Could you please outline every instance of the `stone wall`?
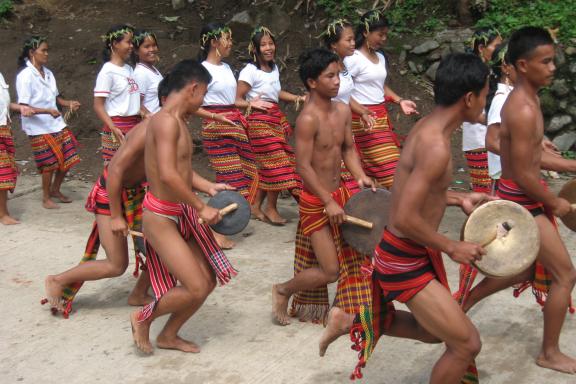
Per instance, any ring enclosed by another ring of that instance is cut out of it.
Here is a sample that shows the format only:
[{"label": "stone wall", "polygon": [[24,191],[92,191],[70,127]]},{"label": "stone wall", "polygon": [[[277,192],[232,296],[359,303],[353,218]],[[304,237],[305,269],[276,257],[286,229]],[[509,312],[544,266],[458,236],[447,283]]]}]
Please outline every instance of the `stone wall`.
[{"label": "stone wall", "polygon": [[[568,44],[560,44],[557,48],[556,60],[557,70],[555,79],[551,86],[541,91],[541,104],[545,119],[545,134],[563,151],[575,149],[576,139],[576,39],[572,39]],[[469,29],[452,29],[439,32],[434,36],[413,45],[402,45],[398,62],[405,67],[400,72],[405,74],[409,71],[433,81],[441,58],[448,53],[464,51],[473,31]]]}]

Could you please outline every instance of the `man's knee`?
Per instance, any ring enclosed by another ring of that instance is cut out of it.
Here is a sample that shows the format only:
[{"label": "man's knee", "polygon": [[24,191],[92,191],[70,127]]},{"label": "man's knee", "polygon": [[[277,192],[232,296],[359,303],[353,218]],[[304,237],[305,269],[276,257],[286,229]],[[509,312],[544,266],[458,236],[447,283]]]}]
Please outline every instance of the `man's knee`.
[{"label": "man's knee", "polygon": [[572,290],[576,284],[576,269],[573,267],[569,269],[562,271],[559,277],[558,278],[558,283],[563,286],[569,289],[570,290]]},{"label": "man's knee", "polygon": [[108,273],[110,277],[117,277],[123,275],[126,270],[128,265],[126,264],[117,264],[109,263],[108,266]]},{"label": "man's knee", "polygon": [[480,353],[482,346],[481,340],[477,330],[475,328],[467,337],[460,340],[452,344],[448,344],[448,348],[450,348],[455,353],[464,359],[473,359]]}]

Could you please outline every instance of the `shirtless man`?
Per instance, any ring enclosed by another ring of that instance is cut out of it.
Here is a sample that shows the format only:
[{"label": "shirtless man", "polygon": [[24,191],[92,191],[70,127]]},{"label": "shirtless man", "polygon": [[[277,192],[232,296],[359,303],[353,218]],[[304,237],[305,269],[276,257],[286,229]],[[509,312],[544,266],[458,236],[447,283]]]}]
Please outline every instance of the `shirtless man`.
[{"label": "shirtless man", "polygon": [[[198,109],[203,101],[211,76],[201,64],[191,60],[186,60],[177,64],[165,78],[167,98],[162,109],[151,117],[146,139],[145,152],[146,175],[149,183],[149,189],[144,201],[144,232],[146,239],[147,265],[155,295],[155,301],[141,309],[132,313],[131,319],[134,341],[139,349],[147,354],[153,352],[149,337],[150,326],[153,320],[166,314],[172,314],[157,338],[158,348],[175,349],[186,352],[200,352],[197,345],[178,336],[178,332],[185,322],[199,309],[218,281],[223,285],[236,273],[217,244],[207,224],[213,224],[221,219],[219,211],[205,204],[192,189],[214,194],[219,190],[233,189],[227,185],[211,183],[197,175],[192,168],[192,142],[185,119]],[[177,280],[181,281],[181,286],[176,286]],[[200,218],[205,224],[199,224]]]},{"label": "shirtless man", "polygon": [[[439,340],[445,343],[446,350],[432,370],[430,383],[441,384],[459,383],[467,368],[481,349],[480,337],[477,330],[452,297],[448,288],[441,252],[445,253],[456,262],[466,264],[481,258],[485,251],[482,247],[476,244],[451,240],[437,232],[447,205],[458,205],[467,213],[471,212],[475,204],[489,198],[484,194],[476,193],[464,194],[447,191],[452,176],[451,137],[464,121],[474,121],[484,108],[488,87],[488,69],[477,56],[469,54],[453,54],[444,58],[439,67],[434,86],[436,107],[430,114],[419,121],[412,129],[404,145],[395,176],[391,199],[391,209],[387,228],[377,249],[374,262],[373,289],[382,296],[388,304],[395,300],[405,303],[413,314],[398,311],[382,332],[387,335],[431,342]],[[379,301],[375,297],[374,308]],[[374,323],[374,330],[379,325]]]},{"label": "shirtless man", "polygon": [[[318,261],[319,267],[307,269],[295,275],[293,279],[273,286],[273,314],[280,326],[289,324],[287,310],[289,299],[296,292],[320,287],[338,280],[339,284],[334,306],[340,310],[331,317],[330,328],[344,328],[343,331],[348,330],[359,307],[370,295],[369,280],[356,285],[364,289],[348,289],[357,281],[361,280],[360,264],[367,261],[365,257],[355,252],[344,241],[338,227],[344,222],[344,214],[343,206],[351,195],[341,180],[341,165],[342,159],[361,187],[374,187],[374,182],[364,174],[352,137],[350,109],[347,105],[330,100],[338,94],[340,81],[339,77],[338,56],[324,49],[316,49],[301,55],[300,76],[310,94],[309,100],[305,105],[296,122],[296,167],[304,182],[304,190],[300,198],[300,220],[304,235],[310,237],[314,253]],[[329,338],[334,339],[343,333],[334,329]],[[340,322],[341,317],[343,324],[331,324]],[[325,352],[321,346],[321,356]]]},{"label": "shirtless man", "polygon": [[[540,177],[540,169],[548,169],[558,171],[576,171],[576,161],[564,159],[543,150],[544,124],[538,96],[539,89],[550,84],[556,68],[554,64],[555,50],[553,41],[548,32],[542,28],[526,27],[515,32],[510,39],[508,53],[510,62],[515,68],[517,78],[514,89],[507,98],[501,113],[502,119],[500,131],[500,150],[502,169],[502,175],[497,193],[502,199],[511,199],[523,205],[532,212],[539,227],[541,236],[541,247],[538,260],[551,275],[551,285],[544,306],[544,330],[542,347],[536,362],[539,366],[571,374],[576,373],[576,359],[563,354],[559,347],[559,338],[570,301],[570,296],[576,282],[576,272],[567,250],[555,226],[551,220],[551,216],[563,216],[571,211],[570,203],[550,192]],[[515,284],[534,280],[534,268],[510,279],[485,279],[471,291],[466,307],[468,308],[490,294]]]},{"label": "shirtless man", "polygon": [[[146,134],[149,120],[148,118],[133,128],[126,136],[126,142],[119,149],[96,183],[88,198],[87,209],[95,214],[95,225],[90,236],[83,260],[90,259],[60,274],[47,276],[45,283],[47,297],[52,307],[62,311],[66,318],[70,312],[72,300],[80,287],[77,283],[121,276],[128,267],[129,261],[126,237],[131,229],[141,232],[141,224],[137,223],[135,227],[129,228],[125,207],[126,199],[130,200],[129,205],[133,210],[130,215],[137,221],[141,221],[141,212],[145,189],[143,184],[146,180],[144,169],[144,151]],[[128,299],[128,304],[136,306],[145,305],[153,300],[147,293],[150,284],[148,274],[144,273],[140,277]],[[104,260],[95,260],[100,242],[108,257]],[[143,254],[143,246],[137,246],[142,240],[135,237],[135,251]]]}]

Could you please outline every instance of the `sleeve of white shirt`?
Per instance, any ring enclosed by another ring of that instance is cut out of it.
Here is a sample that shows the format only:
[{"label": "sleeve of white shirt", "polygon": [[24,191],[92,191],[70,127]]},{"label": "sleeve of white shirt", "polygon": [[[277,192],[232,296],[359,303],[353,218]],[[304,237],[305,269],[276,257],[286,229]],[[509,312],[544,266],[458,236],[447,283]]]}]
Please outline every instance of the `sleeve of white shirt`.
[{"label": "sleeve of white shirt", "polygon": [[31,79],[27,70],[22,70],[16,79],[16,89],[18,97],[18,104],[25,104],[29,105],[31,100],[32,92],[31,87],[32,89]]},{"label": "sleeve of white shirt", "polygon": [[242,70],[239,75],[239,81],[243,81],[250,85],[251,87],[254,85],[255,79],[255,71],[257,70],[254,65],[248,64]]},{"label": "sleeve of white shirt", "polygon": [[358,75],[360,71],[359,62],[359,58],[357,53],[354,53],[353,55],[345,57],[344,60],[344,64],[348,72],[353,78],[357,76]]},{"label": "sleeve of white shirt", "polygon": [[487,126],[494,124],[501,124],[501,111],[504,103],[506,99],[503,95],[496,95],[493,99],[488,113],[487,120]]},{"label": "sleeve of white shirt", "polygon": [[94,97],[100,97],[109,98],[112,85],[112,79],[110,75],[107,71],[101,70],[98,74],[94,91]]},{"label": "sleeve of white shirt", "polygon": [[136,69],[133,73],[134,79],[138,86],[141,95],[145,95],[146,91],[149,87],[150,83],[149,85],[150,80],[148,76],[142,71],[138,70],[137,72]]}]

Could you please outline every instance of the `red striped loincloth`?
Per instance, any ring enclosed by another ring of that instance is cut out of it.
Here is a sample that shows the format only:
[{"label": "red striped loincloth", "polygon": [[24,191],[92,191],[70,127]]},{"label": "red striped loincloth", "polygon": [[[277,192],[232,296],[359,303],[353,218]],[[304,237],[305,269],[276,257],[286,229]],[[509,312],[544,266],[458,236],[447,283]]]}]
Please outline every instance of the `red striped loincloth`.
[{"label": "red striped loincloth", "polygon": [[287,135],[291,128],[286,117],[281,111],[276,103],[274,106],[265,112],[255,110],[247,117],[248,123],[248,133],[251,145],[257,161],[259,173],[259,188],[268,191],[278,191],[286,189],[291,191],[293,195],[298,195],[302,188],[300,176],[295,172],[295,158],[293,149],[288,142]]},{"label": "red striped loincloth", "polygon": [[[199,217],[197,211],[190,206],[183,204],[160,200],[148,191],[144,199],[143,205],[145,209],[160,215],[173,216],[178,219],[178,229],[184,240],[188,241],[193,237],[212,268],[219,283],[225,286],[237,273],[215,240],[209,226],[199,223]],[[146,242],[146,263],[155,297],[155,301],[143,307],[139,314],[139,322],[148,319],[152,314],[158,302],[164,294],[176,285],[177,280],[169,271],[149,242]]]},{"label": "red striped loincloth", "polygon": [[476,192],[480,192],[490,194],[492,190],[492,180],[489,175],[488,164],[488,154],[486,149],[476,149],[478,150],[465,151],[464,154],[466,159],[473,191]]},{"label": "red striped loincloth", "polygon": [[360,156],[363,168],[367,176],[373,178],[381,185],[387,188],[391,187],[400,154],[399,143],[390,123],[388,113],[384,103],[376,105],[363,105],[374,113],[375,122],[374,126],[370,131],[366,129],[360,115],[352,113],[352,130],[356,147]]},{"label": "red striped loincloth", "polygon": [[[102,143],[102,157],[105,162],[111,161],[113,155],[115,154],[120,145],[120,141],[116,140],[109,127],[106,124],[102,129],[101,137]],[[141,121],[141,118],[138,114],[133,116],[112,116],[111,118],[116,128],[120,129],[124,135],[128,133],[131,129]]]},{"label": "red striped loincloth", "polygon": [[236,126],[210,119],[202,120],[202,135],[204,148],[216,173],[216,183],[226,183],[236,188],[249,202],[253,204],[258,188],[258,170],[254,153],[247,135],[248,122],[240,111],[234,106],[205,106],[204,108],[213,113],[225,115],[230,120],[237,124]]},{"label": "red striped loincloth", "polygon": [[[314,233],[328,224],[337,251],[339,266],[339,274],[335,300],[333,305],[338,307],[351,314],[358,313],[360,306],[369,306],[371,302],[370,280],[363,274],[362,269],[370,266],[370,260],[353,249],[345,243],[339,225],[329,225],[328,217],[324,211],[324,205],[320,199],[307,191],[303,191],[299,200],[300,220],[299,227],[301,231],[297,236],[303,236],[296,239],[297,243],[294,266],[296,274],[309,267],[317,267],[318,263],[308,238]],[[319,321],[324,319],[328,305],[327,287],[320,287],[316,289],[299,292],[293,296],[291,314],[296,315],[305,320]],[[344,185],[332,193],[332,197],[340,206],[344,206],[351,196],[350,192]],[[307,246],[306,250],[302,245]]]},{"label": "red striped loincloth", "polygon": [[69,128],[65,128],[56,133],[29,136],[30,141],[37,168],[40,173],[51,172],[57,170],[62,171],[66,171],[79,162],[80,158],[77,152],[77,143],[76,139]]},{"label": "red striped loincloth", "polygon": [[0,126],[0,190],[8,190],[13,192],[16,185],[18,170],[15,161],[15,151],[14,140],[10,125]]}]

